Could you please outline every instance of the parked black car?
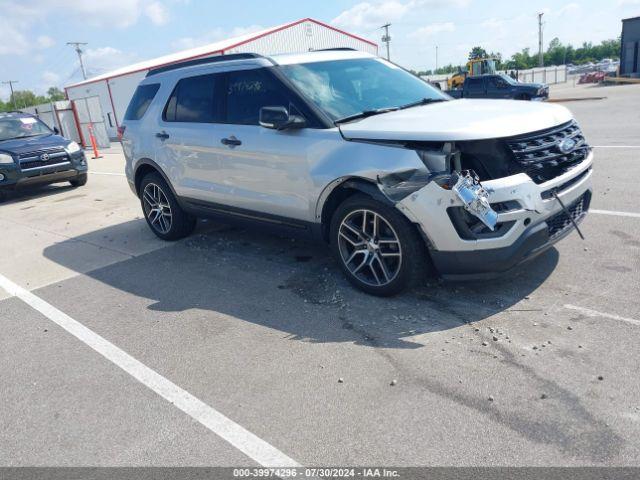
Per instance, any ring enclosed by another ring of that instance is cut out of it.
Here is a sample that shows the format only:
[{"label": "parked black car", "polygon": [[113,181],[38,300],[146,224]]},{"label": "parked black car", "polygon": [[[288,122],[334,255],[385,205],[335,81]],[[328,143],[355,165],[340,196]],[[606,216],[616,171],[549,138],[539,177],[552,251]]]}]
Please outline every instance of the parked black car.
[{"label": "parked black car", "polygon": [[494,75],[486,75],[467,77],[461,89],[446,91],[449,95],[455,98],[480,98],[503,99],[530,100],[547,100],[549,93],[548,85],[533,83],[520,83],[507,75],[501,74]]},{"label": "parked black car", "polygon": [[33,115],[20,112],[0,113],[0,201],[7,191],[21,187],[37,184],[47,184],[68,181],[75,187],[85,185],[87,181],[87,162],[83,151],[77,143],[60,136],[57,128],[51,129],[43,122]]}]

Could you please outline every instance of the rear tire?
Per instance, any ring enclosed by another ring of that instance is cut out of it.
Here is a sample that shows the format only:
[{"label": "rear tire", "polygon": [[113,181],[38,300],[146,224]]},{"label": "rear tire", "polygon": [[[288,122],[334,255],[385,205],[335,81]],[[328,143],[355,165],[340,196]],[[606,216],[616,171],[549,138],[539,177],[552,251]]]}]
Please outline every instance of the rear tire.
[{"label": "rear tire", "polygon": [[140,197],[142,209],[147,223],[155,235],[162,239],[171,241],[183,238],[191,234],[195,228],[197,220],[185,212],[180,206],[164,178],[158,172],[150,172],[143,178],[140,187]]},{"label": "rear tire", "polygon": [[89,174],[85,173],[79,175],[75,178],[69,181],[70,184],[74,187],[78,187],[86,185],[88,180],[88,175]]},{"label": "rear tire", "polygon": [[427,255],[425,243],[414,225],[396,209],[362,194],[356,194],[346,199],[337,209],[332,218],[330,234],[331,242],[331,249],[347,278],[355,287],[369,294],[380,296],[391,296],[415,285],[426,277],[427,269]]}]

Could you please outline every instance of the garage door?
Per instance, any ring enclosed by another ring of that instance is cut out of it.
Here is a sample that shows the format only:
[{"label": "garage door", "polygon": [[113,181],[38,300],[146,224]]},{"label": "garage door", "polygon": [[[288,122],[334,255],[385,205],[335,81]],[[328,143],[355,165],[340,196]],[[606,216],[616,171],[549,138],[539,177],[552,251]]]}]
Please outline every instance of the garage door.
[{"label": "garage door", "polygon": [[90,140],[89,125],[92,125],[97,144],[99,148],[110,148],[110,141],[107,133],[104,116],[100,104],[99,96],[94,96],[73,100],[73,102],[77,113],[83,140],[86,147],[90,146]]}]

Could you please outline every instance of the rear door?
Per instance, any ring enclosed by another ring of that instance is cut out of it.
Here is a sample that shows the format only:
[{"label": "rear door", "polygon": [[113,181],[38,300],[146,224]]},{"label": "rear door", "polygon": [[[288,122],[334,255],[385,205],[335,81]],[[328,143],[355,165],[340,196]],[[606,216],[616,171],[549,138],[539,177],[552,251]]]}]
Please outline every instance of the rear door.
[{"label": "rear door", "polygon": [[222,192],[226,189],[221,172],[221,147],[219,141],[222,134],[220,122],[223,117],[223,105],[218,101],[224,85],[224,73],[201,73],[181,78],[175,85],[162,112],[155,136],[158,158],[164,171],[170,178],[176,191],[180,197],[210,202],[220,202],[224,197]]},{"label": "rear door", "polygon": [[302,114],[301,106],[287,87],[267,68],[252,68],[227,72],[225,90],[226,108],[225,125],[221,126],[220,134],[215,140],[223,151],[221,155],[221,175],[224,180],[224,203],[245,210],[262,213],[266,216],[286,217],[292,219],[308,220],[310,208],[308,195],[311,188],[307,154],[309,149],[319,141],[318,131],[310,128],[279,131],[259,126],[259,110],[265,106],[285,106],[290,113]]}]

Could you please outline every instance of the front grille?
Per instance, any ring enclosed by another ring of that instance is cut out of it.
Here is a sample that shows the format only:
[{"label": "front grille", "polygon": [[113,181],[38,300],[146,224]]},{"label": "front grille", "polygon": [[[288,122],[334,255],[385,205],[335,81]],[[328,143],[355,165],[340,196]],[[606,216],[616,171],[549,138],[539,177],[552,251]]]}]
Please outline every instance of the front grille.
[{"label": "front grille", "polygon": [[[507,139],[507,144],[514,155],[515,161],[511,173],[527,173],[535,183],[539,184],[550,180],[566,172],[584,160],[587,156],[590,150],[580,129],[574,120],[559,127]],[[575,146],[570,152],[564,153],[558,148],[561,141],[568,138],[575,140]]]},{"label": "front grille", "polygon": [[[561,234],[569,228],[571,228],[572,224],[570,217],[568,217],[564,210],[546,220],[550,240],[552,240]],[[589,207],[591,196],[590,192],[585,192],[581,197],[566,207],[571,217],[575,222],[579,222],[587,212]]]},{"label": "front grille", "polygon": [[[51,147],[23,153],[18,156],[21,170],[26,170],[50,166],[54,166],[60,164],[67,163],[71,160],[63,147]],[[42,155],[48,155],[48,159],[44,160],[42,159]]]}]

